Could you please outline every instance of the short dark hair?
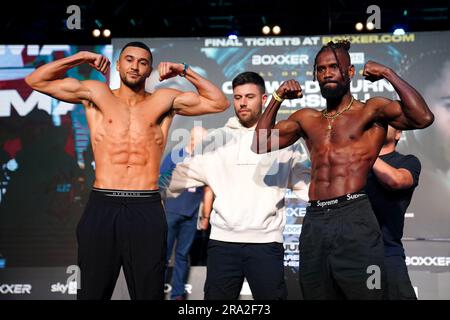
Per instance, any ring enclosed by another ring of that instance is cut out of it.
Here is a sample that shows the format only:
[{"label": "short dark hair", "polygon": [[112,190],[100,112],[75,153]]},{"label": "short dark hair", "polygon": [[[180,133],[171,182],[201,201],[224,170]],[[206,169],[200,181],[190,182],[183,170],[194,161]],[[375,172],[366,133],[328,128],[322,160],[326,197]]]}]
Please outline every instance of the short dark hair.
[{"label": "short dark hair", "polygon": [[241,73],[235,77],[232,81],[232,87],[233,89],[238,86],[250,83],[256,85],[260,88],[261,92],[261,93],[265,93],[266,91],[264,79],[258,74],[254,72],[248,71],[249,72],[245,72]]},{"label": "short dark hair", "polygon": [[152,62],[153,58],[150,48],[145,44],[142,42],[137,41],[133,41],[126,44],[121,50],[120,55],[121,55],[126,48],[131,47],[137,47],[146,50],[148,53],[149,51],[151,61],[149,62]]},{"label": "short dark hair", "polygon": [[316,71],[317,59],[320,54],[326,50],[332,50],[333,53],[337,62],[338,67],[340,71],[342,78],[344,78],[344,72],[341,66],[337,57],[336,50],[342,50],[348,59],[350,65],[351,61],[350,56],[349,51],[351,44],[349,40],[345,39],[337,42],[336,43],[332,41],[329,42],[320,49],[315,58],[313,74],[314,78],[315,81],[316,79]]}]

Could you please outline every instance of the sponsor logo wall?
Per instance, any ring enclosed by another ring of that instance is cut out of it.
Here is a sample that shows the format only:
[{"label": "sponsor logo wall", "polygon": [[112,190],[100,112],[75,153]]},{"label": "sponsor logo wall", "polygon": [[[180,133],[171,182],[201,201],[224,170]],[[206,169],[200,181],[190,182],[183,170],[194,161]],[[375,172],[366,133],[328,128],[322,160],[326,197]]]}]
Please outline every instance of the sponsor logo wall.
[{"label": "sponsor logo wall", "polygon": [[[419,298],[428,298],[433,289],[440,299],[448,293],[436,277],[445,277],[450,271],[450,212],[446,203],[450,195],[450,127],[440,119],[448,119],[450,99],[450,32],[427,32],[395,36],[386,34],[239,38],[235,40],[223,38],[113,39],[113,46],[29,45],[0,45],[0,259],[4,268],[0,270],[0,298],[39,298],[62,299],[74,297],[63,268],[59,271],[59,267],[76,263],[76,248],[75,229],[85,204],[93,178],[94,163],[89,143],[89,135],[83,107],[54,100],[27,87],[23,79],[39,65],[84,50],[99,52],[109,56],[114,64],[120,49],[127,42],[137,40],[145,42],[153,49],[154,67],[161,61],[185,62],[219,86],[231,100],[231,81],[238,73],[249,70],[260,73],[265,79],[267,92],[271,93],[284,81],[295,77],[304,89],[304,99],[283,102],[278,119],[283,119],[302,107],[322,108],[326,105],[312,74],[315,55],[323,44],[345,38],[352,40],[351,58],[357,72],[351,86],[355,98],[365,100],[374,96],[397,97],[392,86],[385,81],[370,83],[360,76],[366,60],[373,60],[391,67],[422,93],[435,114],[441,115],[429,129],[404,133],[399,145],[400,152],[415,154],[422,161],[422,174],[405,222],[405,244],[408,264],[413,282],[417,279]],[[286,195],[285,264],[290,298],[298,298],[298,241],[306,205],[289,191]],[[181,143],[173,130],[180,128],[190,129],[199,120],[208,130],[220,127],[235,113],[231,107],[227,112],[218,115],[197,117],[176,117],[173,123],[166,153]],[[118,87],[119,79],[114,67],[107,79],[87,66],[79,66],[68,73],[79,79],[96,79],[109,82],[112,88]],[[167,86],[185,90],[195,89],[185,79],[178,77],[159,83],[157,73],[153,72],[146,85],[148,91]],[[199,271],[192,276],[200,282],[203,276]]]}]

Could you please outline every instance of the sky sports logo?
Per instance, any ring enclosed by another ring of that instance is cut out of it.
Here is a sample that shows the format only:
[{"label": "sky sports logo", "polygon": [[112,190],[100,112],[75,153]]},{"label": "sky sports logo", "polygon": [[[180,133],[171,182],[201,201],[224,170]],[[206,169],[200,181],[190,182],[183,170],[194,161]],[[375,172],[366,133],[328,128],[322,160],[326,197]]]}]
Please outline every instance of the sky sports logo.
[{"label": "sky sports logo", "polygon": [[51,292],[54,293],[59,293],[73,295],[77,294],[77,283],[76,281],[72,281],[65,284],[63,284],[59,282],[55,284],[51,285]]}]

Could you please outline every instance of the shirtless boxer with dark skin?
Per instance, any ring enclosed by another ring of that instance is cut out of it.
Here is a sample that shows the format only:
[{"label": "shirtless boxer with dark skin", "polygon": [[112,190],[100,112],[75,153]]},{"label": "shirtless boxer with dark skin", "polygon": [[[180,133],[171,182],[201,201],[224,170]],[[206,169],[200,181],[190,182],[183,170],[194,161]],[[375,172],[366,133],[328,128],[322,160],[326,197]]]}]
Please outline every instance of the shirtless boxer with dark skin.
[{"label": "shirtless boxer with dark skin", "polygon": [[275,123],[276,115],[283,99],[296,99],[302,96],[301,87],[296,80],[286,81],[276,92],[257,125],[252,150],[259,153],[289,146],[300,138],[304,139],[309,150],[312,164],[309,194],[310,202],[303,224],[300,240],[300,282],[304,297],[308,299],[381,299],[383,288],[375,283],[375,290],[367,283],[369,266],[379,266],[382,270],[383,258],[383,245],[378,225],[367,198],[363,191],[368,174],[376,159],[385,139],[388,124],[400,130],[422,129],[432,124],[434,117],[421,95],[390,68],[372,61],[366,63],[363,74],[370,81],[385,79],[391,83],[400,97],[399,101],[378,97],[371,98],[364,103],[353,99],[350,90],[350,82],[355,72],[348,51],[351,44],[347,41],[326,44],[316,56],[314,72],[318,80],[322,96],[327,100],[327,108],[322,111],[306,108],[297,111],[286,120]]}]

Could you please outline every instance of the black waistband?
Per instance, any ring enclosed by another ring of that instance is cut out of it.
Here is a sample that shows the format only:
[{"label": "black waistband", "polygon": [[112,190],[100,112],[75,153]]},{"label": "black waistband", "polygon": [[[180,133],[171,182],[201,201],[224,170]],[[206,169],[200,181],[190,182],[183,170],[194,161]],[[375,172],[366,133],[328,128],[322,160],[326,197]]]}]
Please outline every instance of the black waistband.
[{"label": "black waistband", "polygon": [[109,197],[130,198],[152,198],[156,196],[159,196],[159,190],[124,190],[106,189],[102,189],[93,187],[92,192],[98,193]]},{"label": "black waistband", "polygon": [[366,196],[366,193],[363,191],[358,191],[360,192],[351,193],[335,198],[331,199],[321,200],[309,201],[309,205],[314,208],[327,208],[338,207],[340,204],[347,203]]}]

